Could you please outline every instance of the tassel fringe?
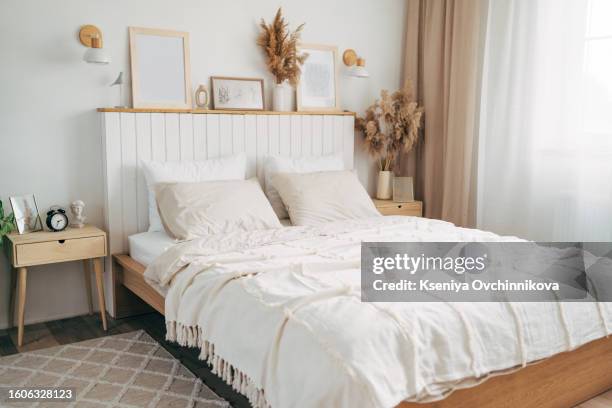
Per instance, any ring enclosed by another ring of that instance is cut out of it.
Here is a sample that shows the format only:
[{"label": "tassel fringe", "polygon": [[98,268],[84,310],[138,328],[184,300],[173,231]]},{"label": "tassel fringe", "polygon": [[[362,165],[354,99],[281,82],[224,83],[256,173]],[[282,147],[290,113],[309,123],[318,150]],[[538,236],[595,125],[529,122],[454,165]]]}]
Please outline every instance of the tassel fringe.
[{"label": "tassel fringe", "polygon": [[212,373],[218,376],[236,391],[246,396],[254,408],[270,408],[264,394],[263,390],[257,388],[251,379],[245,374],[216,354],[214,344],[204,339],[202,331],[199,326],[186,326],[175,321],[166,321],[166,327],[167,331],[166,340],[176,342],[182,346],[201,348],[199,358],[212,366]]}]

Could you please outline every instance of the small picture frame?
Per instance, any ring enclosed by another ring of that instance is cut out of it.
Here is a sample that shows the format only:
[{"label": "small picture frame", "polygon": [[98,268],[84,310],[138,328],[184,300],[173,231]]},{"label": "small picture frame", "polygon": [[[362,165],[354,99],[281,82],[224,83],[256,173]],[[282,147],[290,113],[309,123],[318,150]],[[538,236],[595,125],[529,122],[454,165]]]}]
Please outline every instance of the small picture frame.
[{"label": "small picture frame", "polygon": [[35,198],[33,194],[28,194],[26,195],[9,197],[10,202],[14,216],[16,228],[19,234],[23,234],[42,230],[42,224],[38,210]]},{"label": "small picture frame", "polygon": [[393,202],[405,203],[414,201],[414,196],[413,177],[401,177],[397,176],[393,178]]},{"label": "small picture frame", "polygon": [[231,77],[213,76],[211,79],[211,86],[213,105],[215,110],[243,110],[264,111],[264,90],[263,79],[259,78],[247,78]]},{"label": "small picture frame", "polygon": [[308,57],[302,66],[302,71],[299,83],[297,87],[297,111],[340,111],[338,83],[338,72],[339,68],[337,47],[325,45],[307,44],[300,44],[298,47],[300,53],[307,53]]}]

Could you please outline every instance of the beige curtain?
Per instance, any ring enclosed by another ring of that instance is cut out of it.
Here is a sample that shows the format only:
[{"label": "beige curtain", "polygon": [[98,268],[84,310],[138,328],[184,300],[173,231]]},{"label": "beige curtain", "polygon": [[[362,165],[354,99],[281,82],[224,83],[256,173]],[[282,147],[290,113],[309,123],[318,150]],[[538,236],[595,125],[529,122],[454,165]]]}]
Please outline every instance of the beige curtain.
[{"label": "beige curtain", "polygon": [[486,25],[486,0],[408,0],[404,63],[404,81],[412,80],[419,100],[425,111],[424,139],[416,151],[402,160],[402,173],[415,175],[416,196],[424,201],[425,216],[447,220],[462,226],[474,226],[475,222],[477,137],[482,55],[484,48],[484,32]]}]

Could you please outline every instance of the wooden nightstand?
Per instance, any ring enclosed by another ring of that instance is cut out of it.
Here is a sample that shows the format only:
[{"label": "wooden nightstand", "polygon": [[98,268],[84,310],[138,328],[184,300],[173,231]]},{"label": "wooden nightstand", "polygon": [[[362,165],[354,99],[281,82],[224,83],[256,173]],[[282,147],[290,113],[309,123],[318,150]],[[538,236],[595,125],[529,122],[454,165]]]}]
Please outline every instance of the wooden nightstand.
[{"label": "wooden nightstand", "polygon": [[422,201],[417,201],[402,203],[397,203],[390,200],[386,200],[372,199],[376,207],[382,215],[398,215],[411,216],[422,217]]},{"label": "wooden nightstand", "polygon": [[93,260],[93,267],[96,279],[99,306],[104,330],[107,330],[104,295],[103,278],[103,257],[107,256],[106,232],[90,225],[79,229],[71,228],[61,232],[50,232],[44,231],[29,233],[21,235],[14,233],[6,236],[4,246],[13,269],[11,273],[11,322],[13,318],[16,295],[18,315],[18,346],[22,346],[23,339],[26,292],[27,267],[63,262],[83,260],[86,286],[88,298],[90,315],[93,311],[91,292],[91,277],[89,259]]}]

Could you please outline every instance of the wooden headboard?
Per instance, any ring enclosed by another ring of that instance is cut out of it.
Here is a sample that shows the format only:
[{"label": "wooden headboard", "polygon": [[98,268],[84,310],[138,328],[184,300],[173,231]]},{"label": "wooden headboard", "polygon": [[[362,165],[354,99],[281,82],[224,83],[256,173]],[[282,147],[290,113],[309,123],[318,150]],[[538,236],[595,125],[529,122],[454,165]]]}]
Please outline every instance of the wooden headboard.
[{"label": "wooden headboard", "polygon": [[[170,111],[131,109],[99,109],[102,120],[102,134],[104,186],[104,211],[105,227],[108,234],[110,254],[128,253],[128,236],[148,230],[148,209],[146,185],[140,166],[141,161],[186,161],[206,159],[246,151],[248,162],[247,177],[257,176],[263,186],[263,158],[270,154],[297,157],[338,153],[343,153],[346,169],[352,169],[354,157],[354,115],[348,112],[336,113],[299,113],[216,111]],[[109,256],[106,263],[106,294],[108,311],[115,317],[113,289],[110,278],[112,263]]]}]

